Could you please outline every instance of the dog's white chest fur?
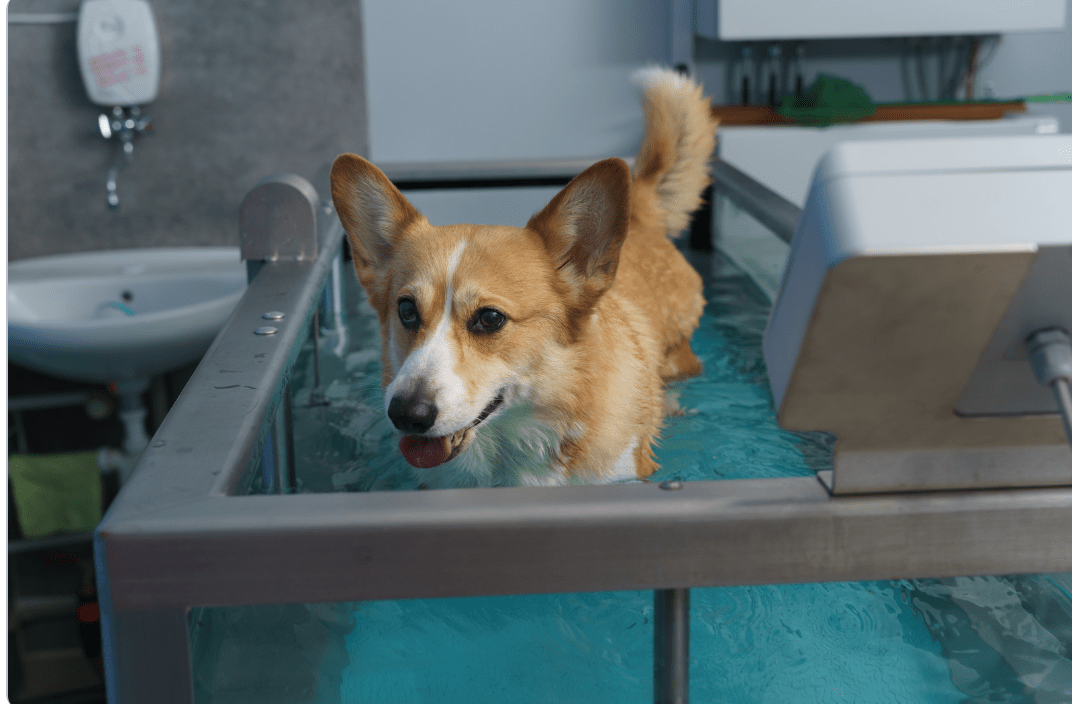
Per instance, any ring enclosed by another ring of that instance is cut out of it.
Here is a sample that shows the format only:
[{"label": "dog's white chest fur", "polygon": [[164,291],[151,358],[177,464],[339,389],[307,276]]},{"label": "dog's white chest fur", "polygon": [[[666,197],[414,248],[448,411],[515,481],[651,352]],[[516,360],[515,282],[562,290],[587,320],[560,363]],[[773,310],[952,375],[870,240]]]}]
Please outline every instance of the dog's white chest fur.
[{"label": "dog's white chest fur", "polygon": [[[430,489],[511,486],[560,486],[589,483],[585,477],[572,477],[557,460],[560,439],[555,431],[535,417],[530,406],[521,404],[511,407],[496,415],[480,428],[470,446],[455,459],[437,467],[427,469],[413,468],[422,486]],[[634,436],[615,462],[609,475],[602,477],[603,482],[637,481],[634,455],[638,442]]]}]

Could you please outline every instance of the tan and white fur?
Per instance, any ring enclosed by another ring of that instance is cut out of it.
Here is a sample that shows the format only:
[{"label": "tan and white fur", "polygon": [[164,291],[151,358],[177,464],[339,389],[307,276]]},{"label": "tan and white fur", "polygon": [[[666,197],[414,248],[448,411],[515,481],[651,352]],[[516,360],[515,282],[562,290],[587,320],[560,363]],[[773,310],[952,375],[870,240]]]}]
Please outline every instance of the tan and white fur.
[{"label": "tan and white fur", "polygon": [[523,227],[460,225],[433,227],[373,164],[353,154],[339,156],[331,172],[333,199],[351,246],[357,274],[380,321],[385,411],[402,434],[400,449],[426,487],[557,485],[619,481],[646,477],[658,468],[651,454],[664,416],[664,382],[700,373],[702,365],[689,346],[703,308],[701,280],[670,240],[686,227],[706,185],[716,126],[700,88],[683,75],[653,67],[634,75],[643,92],[646,130],[633,173],[620,158],[600,161],[575,178]]}]

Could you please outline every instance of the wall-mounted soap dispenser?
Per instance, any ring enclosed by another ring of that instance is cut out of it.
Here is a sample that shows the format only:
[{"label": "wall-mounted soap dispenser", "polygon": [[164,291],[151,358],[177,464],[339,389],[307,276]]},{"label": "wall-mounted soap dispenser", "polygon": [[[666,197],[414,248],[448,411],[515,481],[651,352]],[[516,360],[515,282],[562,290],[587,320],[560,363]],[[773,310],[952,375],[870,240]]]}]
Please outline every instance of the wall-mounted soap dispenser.
[{"label": "wall-mounted soap dispenser", "polygon": [[98,128],[105,138],[117,137],[123,151],[109,172],[107,180],[107,200],[110,207],[118,207],[117,177],[119,172],[132,158],[135,136],[152,132],[152,119],[142,114],[141,107],[157,98],[160,79],[160,45],[151,6],[144,0],[84,0],[80,7],[77,34],[77,45],[80,70],[88,95],[94,103],[112,108],[109,112],[98,117]]}]

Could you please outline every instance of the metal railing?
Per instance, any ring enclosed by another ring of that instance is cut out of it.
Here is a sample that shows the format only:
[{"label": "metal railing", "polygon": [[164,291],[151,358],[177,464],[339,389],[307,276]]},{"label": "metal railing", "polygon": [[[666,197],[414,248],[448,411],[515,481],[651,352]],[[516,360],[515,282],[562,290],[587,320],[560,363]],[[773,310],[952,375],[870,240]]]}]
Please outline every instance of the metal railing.
[{"label": "metal railing", "polygon": [[741,209],[751,215],[768,228],[773,234],[786,243],[790,243],[802,210],[792,203],[724,160],[716,159],[712,164],[711,172],[715,187],[719,193],[725,196]]},{"label": "metal railing", "polygon": [[[317,258],[263,260],[245,295],[151,442],[133,476],[109,511],[95,534],[109,702],[193,702],[187,613],[198,606],[651,589],[660,593],[655,700],[687,700],[688,588],[717,586],[1072,571],[1072,488],[1032,489],[902,495],[831,497],[815,477],[569,487],[314,494],[234,495],[244,471],[287,425],[276,421],[285,405],[290,371],[336,264],[343,232],[327,206],[318,205]],[[778,210],[771,224],[785,234],[792,213],[771,193],[722,161],[715,165],[716,188],[733,201],[757,211]],[[549,174],[532,168],[544,178],[567,179],[588,163],[578,162]],[[255,334],[269,311],[283,313],[271,335]],[[464,180],[484,184],[499,172],[472,167]],[[420,173],[414,182],[428,183],[429,173]],[[404,173],[387,173],[405,183]]]}]

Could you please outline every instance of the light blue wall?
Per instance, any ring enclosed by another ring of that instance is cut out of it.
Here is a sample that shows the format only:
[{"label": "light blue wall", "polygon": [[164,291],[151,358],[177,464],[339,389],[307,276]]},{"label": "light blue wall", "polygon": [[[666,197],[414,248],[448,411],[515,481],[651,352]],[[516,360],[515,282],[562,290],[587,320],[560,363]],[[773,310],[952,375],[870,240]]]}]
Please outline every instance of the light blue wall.
[{"label": "light blue wall", "polygon": [[[638,143],[643,120],[635,94],[627,79],[636,66],[669,60],[669,0],[548,0],[526,3],[497,0],[365,0],[364,19],[371,157],[382,162],[603,156],[632,154]],[[978,75],[977,97],[991,81],[996,98],[1072,90],[1072,21],[1064,31],[1007,34]],[[907,60],[907,39],[858,39],[809,41],[805,78],[810,82],[820,72],[837,74],[862,84],[878,102],[919,99],[915,65]],[[697,39],[694,52],[696,74],[716,103],[735,102],[738,96],[727,88],[741,44]],[[1031,106],[1031,113],[1058,116],[1063,131],[1072,131],[1072,105]],[[937,79],[938,50],[929,38],[922,46],[931,94]]]},{"label": "light blue wall", "polygon": [[364,0],[364,18],[371,157],[378,162],[396,162],[599,156],[631,153],[638,145],[643,118],[628,74],[647,63],[668,61],[669,21],[665,3],[659,0],[541,0],[537,2],[486,0],[447,2],[412,0]]}]

